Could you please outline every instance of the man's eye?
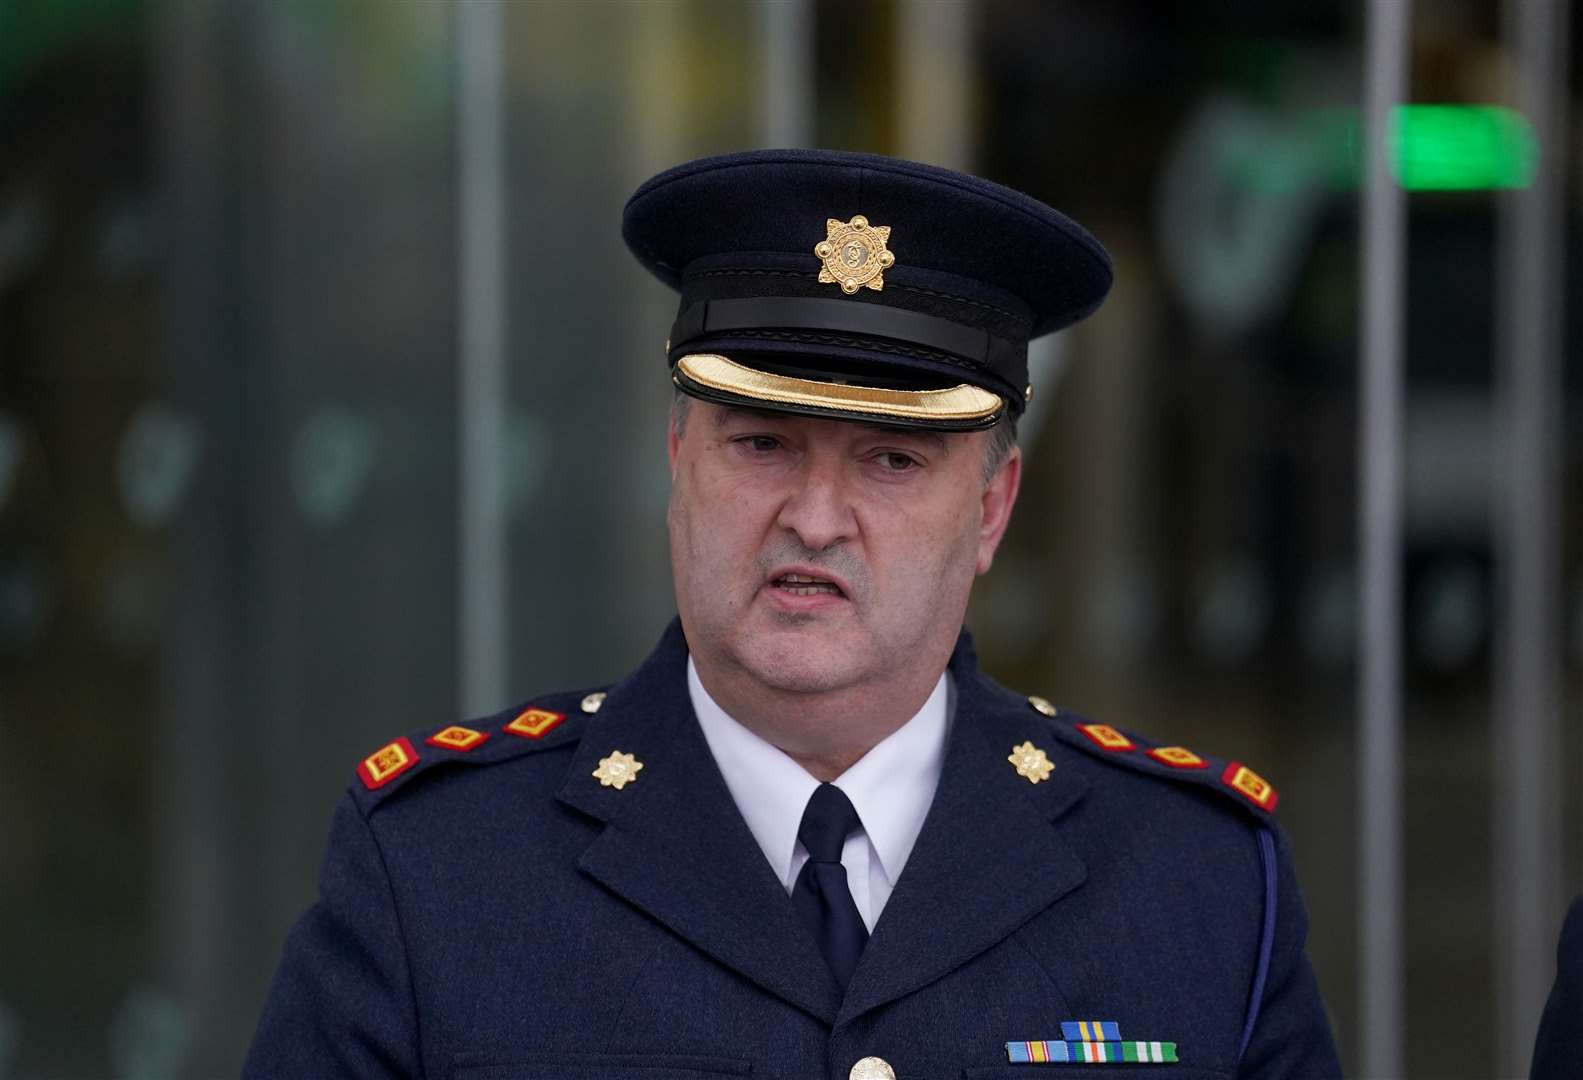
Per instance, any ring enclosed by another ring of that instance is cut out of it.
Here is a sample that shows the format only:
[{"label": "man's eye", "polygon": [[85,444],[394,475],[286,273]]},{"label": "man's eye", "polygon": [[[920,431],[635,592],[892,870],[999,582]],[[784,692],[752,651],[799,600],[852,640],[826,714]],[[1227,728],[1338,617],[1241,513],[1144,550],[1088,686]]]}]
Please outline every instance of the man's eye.
[{"label": "man's eye", "polygon": [[895,472],[907,471],[916,467],[918,463],[915,459],[906,454],[898,452],[886,452],[880,455],[880,460],[887,470]]},{"label": "man's eye", "polygon": [[763,435],[752,435],[739,438],[738,442],[757,452],[770,452],[780,447],[779,440],[773,436]]}]

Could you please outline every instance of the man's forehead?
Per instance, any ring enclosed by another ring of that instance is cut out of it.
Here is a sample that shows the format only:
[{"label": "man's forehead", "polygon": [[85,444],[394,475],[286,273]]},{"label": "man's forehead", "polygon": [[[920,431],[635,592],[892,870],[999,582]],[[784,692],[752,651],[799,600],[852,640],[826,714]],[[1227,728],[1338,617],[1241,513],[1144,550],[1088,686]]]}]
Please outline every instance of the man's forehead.
[{"label": "man's forehead", "polygon": [[963,438],[978,434],[974,432],[942,432],[828,417],[815,417],[781,411],[744,406],[704,403],[710,407],[713,425],[718,428],[735,423],[804,424],[817,427],[828,427],[886,435],[924,442],[943,448],[948,447],[952,438]]}]

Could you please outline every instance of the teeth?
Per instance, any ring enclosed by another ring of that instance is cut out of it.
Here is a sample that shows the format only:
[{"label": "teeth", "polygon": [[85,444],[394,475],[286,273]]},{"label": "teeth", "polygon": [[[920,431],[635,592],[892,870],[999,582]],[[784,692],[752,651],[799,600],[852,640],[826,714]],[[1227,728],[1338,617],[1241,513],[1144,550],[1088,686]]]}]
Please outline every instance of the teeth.
[{"label": "teeth", "polygon": [[795,595],[805,596],[819,594],[827,594],[842,595],[839,587],[827,580],[801,574],[789,573],[780,576],[773,582],[776,586]]},{"label": "teeth", "polygon": [[795,595],[840,594],[840,589],[829,581],[803,574],[789,573],[776,578],[775,585]]}]

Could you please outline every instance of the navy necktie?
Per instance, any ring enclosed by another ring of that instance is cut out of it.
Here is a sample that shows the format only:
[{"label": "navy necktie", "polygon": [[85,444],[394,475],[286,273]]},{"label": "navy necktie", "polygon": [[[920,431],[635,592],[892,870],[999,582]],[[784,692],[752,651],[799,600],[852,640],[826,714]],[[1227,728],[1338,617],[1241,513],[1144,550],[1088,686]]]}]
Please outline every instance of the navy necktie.
[{"label": "navy necktie", "polygon": [[846,871],[840,860],[846,837],[861,828],[860,817],[843,791],[825,782],[811,795],[797,835],[809,854],[792,891],[793,906],[809,928],[843,991],[849,982],[869,935],[848,887]]}]

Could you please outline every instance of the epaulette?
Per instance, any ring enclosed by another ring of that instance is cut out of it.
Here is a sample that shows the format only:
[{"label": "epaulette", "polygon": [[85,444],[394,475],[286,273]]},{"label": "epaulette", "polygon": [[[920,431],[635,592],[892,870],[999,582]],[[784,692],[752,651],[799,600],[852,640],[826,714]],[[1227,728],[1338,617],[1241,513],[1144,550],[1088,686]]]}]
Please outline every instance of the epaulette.
[{"label": "epaulette", "polygon": [[366,813],[412,785],[418,777],[440,766],[471,766],[491,764],[577,742],[586,717],[598,711],[606,696],[603,689],[551,695],[511,708],[480,721],[423,729],[385,744],[358,764],[352,790]]},{"label": "epaulette", "polygon": [[1199,754],[1183,746],[1162,746],[1106,724],[1093,723],[1072,712],[1055,707],[1043,697],[1028,696],[1028,706],[1050,719],[1052,732],[1062,741],[1097,757],[1148,774],[1174,781],[1194,784],[1227,797],[1251,813],[1262,823],[1272,823],[1279,794],[1268,781],[1241,762],[1220,760]]}]

